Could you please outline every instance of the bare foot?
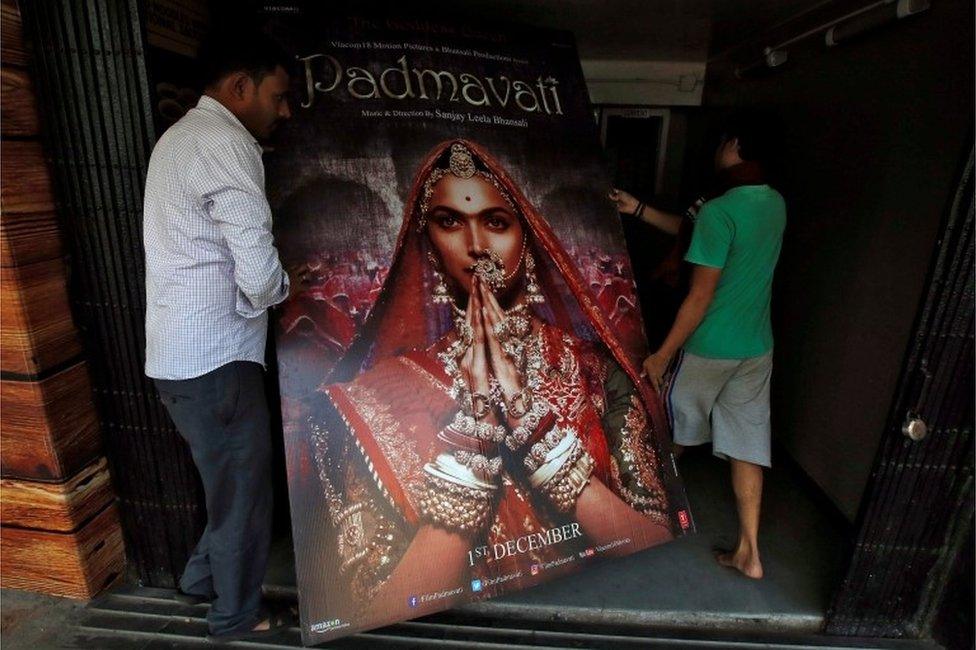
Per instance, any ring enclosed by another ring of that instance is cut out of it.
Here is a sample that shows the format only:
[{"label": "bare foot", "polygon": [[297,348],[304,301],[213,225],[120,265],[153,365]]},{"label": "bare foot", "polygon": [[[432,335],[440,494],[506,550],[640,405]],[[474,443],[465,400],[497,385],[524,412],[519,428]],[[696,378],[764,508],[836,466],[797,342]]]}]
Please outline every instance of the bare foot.
[{"label": "bare foot", "polygon": [[722,552],[716,554],[716,558],[719,564],[723,566],[735,569],[747,577],[758,580],[763,577],[763,569],[757,553],[749,549],[733,552]]},{"label": "bare foot", "polygon": [[271,623],[270,618],[266,618],[255,625],[252,629],[252,631],[264,631],[270,629]]}]

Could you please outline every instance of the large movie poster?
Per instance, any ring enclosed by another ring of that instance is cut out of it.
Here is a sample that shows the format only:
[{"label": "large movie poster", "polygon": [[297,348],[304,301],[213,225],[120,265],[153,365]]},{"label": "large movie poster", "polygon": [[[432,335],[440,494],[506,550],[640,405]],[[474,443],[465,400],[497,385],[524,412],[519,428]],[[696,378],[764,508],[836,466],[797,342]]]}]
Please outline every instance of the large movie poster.
[{"label": "large movie poster", "polygon": [[313,287],[279,314],[277,340],[291,508],[304,640],[313,643],[528,587],[584,569],[589,562],[642,550],[687,533],[692,523],[670,451],[668,425],[659,398],[638,373],[646,347],[630,268],[617,216],[606,196],[610,188],[572,35],[535,29],[412,18],[335,17],[290,5],[272,8],[269,29],[299,55],[300,72],[293,119],[282,130],[267,161],[267,184],[276,218],[276,234],[285,264],[308,263],[314,271]]}]

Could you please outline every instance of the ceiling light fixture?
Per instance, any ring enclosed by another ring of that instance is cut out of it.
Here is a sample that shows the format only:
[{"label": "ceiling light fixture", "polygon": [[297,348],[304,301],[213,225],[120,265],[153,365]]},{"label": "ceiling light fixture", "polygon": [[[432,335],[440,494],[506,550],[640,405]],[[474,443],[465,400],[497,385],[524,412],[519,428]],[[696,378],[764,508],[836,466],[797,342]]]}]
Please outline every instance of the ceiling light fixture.
[{"label": "ceiling light fixture", "polygon": [[787,61],[787,48],[811,37],[823,33],[827,47],[832,47],[888,23],[926,11],[930,8],[930,0],[878,0],[878,1],[807,31],[777,45],[765,48],[763,57],[745,65],[735,67],[734,72],[736,77],[741,79],[764,76],[774,69],[782,67]]},{"label": "ceiling light fixture", "polygon": [[751,63],[741,66],[737,66],[734,71],[737,78],[745,78],[761,76],[768,73],[774,69],[782,66],[788,61],[788,54],[786,50],[766,47],[762,57]]},{"label": "ceiling light fixture", "polygon": [[929,0],[890,0],[876,6],[871,10],[863,12],[841,21],[826,30],[825,35],[825,43],[829,48],[881,26],[909,16],[920,13],[930,8]]}]

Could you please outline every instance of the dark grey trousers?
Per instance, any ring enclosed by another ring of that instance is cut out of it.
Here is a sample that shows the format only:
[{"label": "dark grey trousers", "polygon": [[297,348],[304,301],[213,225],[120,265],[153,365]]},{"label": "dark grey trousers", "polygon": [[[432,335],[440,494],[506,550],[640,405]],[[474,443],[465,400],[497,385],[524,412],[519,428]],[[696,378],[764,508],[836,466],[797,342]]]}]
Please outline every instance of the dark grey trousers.
[{"label": "dark grey trousers", "polygon": [[217,634],[249,629],[257,623],[260,615],[261,591],[269,553],[272,514],[271,449],[269,416],[262,367],[254,362],[235,361],[192,380],[155,380],[161,399],[180,433],[189,446],[204,487],[208,521],[204,532],[186,566],[179,587],[186,593],[214,598],[207,618],[211,632]]}]

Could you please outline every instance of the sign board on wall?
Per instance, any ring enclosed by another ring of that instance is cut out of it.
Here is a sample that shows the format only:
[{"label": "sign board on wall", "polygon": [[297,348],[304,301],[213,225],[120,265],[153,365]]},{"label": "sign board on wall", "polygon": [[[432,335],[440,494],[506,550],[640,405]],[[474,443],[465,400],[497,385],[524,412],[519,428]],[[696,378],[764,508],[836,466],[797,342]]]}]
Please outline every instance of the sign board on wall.
[{"label": "sign board on wall", "polygon": [[148,42],[152,45],[183,56],[195,57],[201,41],[208,27],[208,17],[207,4],[198,0],[146,0],[146,23]]}]

